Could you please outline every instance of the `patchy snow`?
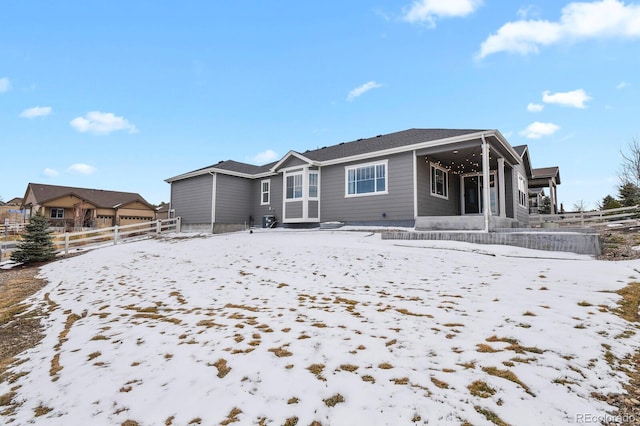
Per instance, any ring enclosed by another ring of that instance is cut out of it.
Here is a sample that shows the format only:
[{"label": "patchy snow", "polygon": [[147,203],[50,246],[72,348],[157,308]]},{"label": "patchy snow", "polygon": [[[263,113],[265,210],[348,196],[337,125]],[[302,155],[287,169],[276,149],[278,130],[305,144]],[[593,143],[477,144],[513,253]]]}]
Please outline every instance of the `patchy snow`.
[{"label": "patchy snow", "polygon": [[[49,314],[44,341],[21,355],[23,362],[13,368],[15,383],[0,383],[0,396],[16,388],[15,399],[23,404],[4,420],[21,424],[119,424],[132,419],[142,425],[218,424],[235,418],[241,424],[282,424],[297,416],[298,424],[353,425],[471,423],[490,424],[485,414],[492,412],[508,424],[563,424],[594,421],[614,409],[591,395],[621,392],[625,376],[611,368],[605,359],[606,350],[620,358],[640,347],[633,326],[612,313],[620,297],[612,292],[639,278],[640,261],[606,262],[579,255],[441,241],[382,241],[379,235],[366,232],[271,230],[220,235],[154,239],[108,247],[47,265],[41,273],[50,283],[32,300]],[[473,382],[484,382],[485,393],[469,390]]]}]

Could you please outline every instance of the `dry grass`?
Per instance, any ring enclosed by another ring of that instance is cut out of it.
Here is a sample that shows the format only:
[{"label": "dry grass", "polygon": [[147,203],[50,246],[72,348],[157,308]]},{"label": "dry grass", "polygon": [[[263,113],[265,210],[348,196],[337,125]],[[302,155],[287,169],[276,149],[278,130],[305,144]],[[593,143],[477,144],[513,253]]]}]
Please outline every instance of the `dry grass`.
[{"label": "dry grass", "polygon": [[280,357],[288,357],[293,355],[293,353],[288,351],[285,347],[289,345],[288,344],[280,347],[267,349],[269,350],[267,351],[274,353],[275,356]]},{"label": "dry grass", "polygon": [[396,309],[397,312],[402,314],[405,315],[419,317],[435,318],[432,315],[428,314],[420,314],[408,311],[408,310],[404,308],[399,308],[401,309]]},{"label": "dry grass", "polygon": [[339,403],[341,403],[345,401],[344,397],[340,394],[338,393],[322,401],[329,407],[333,407]]},{"label": "dry grass", "polygon": [[355,365],[349,364],[341,364],[339,368],[342,370],[350,372],[355,372],[359,367]]},{"label": "dry grass", "polygon": [[381,369],[391,369],[395,367],[389,363],[385,362],[378,365],[380,366],[377,366]]},{"label": "dry grass", "polygon": [[496,393],[495,389],[491,388],[489,385],[482,381],[475,381],[467,387],[472,395],[482,398],[487,398],[492,396]]},{"label": "dry grass", "polygon": [[365,375],[360,378],[365,382],[368,382],[374,384],[375,382],[375,378],[373,376],[369,375]]},{"label": "dry grass", "polygon": [[528,386],[521,381],[514,373],[509,370],[501,370],[495,367],[483,367],[482,370],[486,373],[498,377],[505,379],[517,384],[523,388],[529,395],[535,397],[535,394],[532,393]]},{"label": "dry grass", "polygon": [[430,379],[433,384],[439,388],[444,389],[449,389],[449,384],[434,377],[431,377]]},{"label": "dry grass", "polygon": [[243,412],[238,407],[234,407],[228,414],[226,419],[219,424],[223,425],[227,425],[232,423],[239,422],[239,419],[236,417]]},{"label": "dry grass", "polygon": [[212,364],[217,368],[218,372],[217,377],[222,378],[223,378],[231,371],[231,367],[227,367],[227,361],[224,359],[220,358],[214,363]]},{"label": "dry grass", "polygon": [[474,409],[479,413],[485,416],[486,419],[491,422],[498,426],[509,426],[508,423],[504,422],[497,414],[490,410],[479,406],[475,406]]},{"label": "dry grass", "polygon": [[324,370],[325,366],[324,364],[313,364],[306,368],[309,371],[316,376],[317,379],[322,381],[326,381],[326,378],[321,375],[322,371]]},{"label": "dry grass", "polygon": [[492,353],[501,352],[501,350],[499,349],[495,349],[492,347],[486,344],[481,343],[476,345],[477,349],[477,352],[486,353]]},{"label": "dry grass", "polygon": [[619,308],[618,313],[622,318],[630,322],[640,322],[639,310],[640,306],[640,282],[632,282],[622,289],[615,292],[623,298],[618,301]]}]

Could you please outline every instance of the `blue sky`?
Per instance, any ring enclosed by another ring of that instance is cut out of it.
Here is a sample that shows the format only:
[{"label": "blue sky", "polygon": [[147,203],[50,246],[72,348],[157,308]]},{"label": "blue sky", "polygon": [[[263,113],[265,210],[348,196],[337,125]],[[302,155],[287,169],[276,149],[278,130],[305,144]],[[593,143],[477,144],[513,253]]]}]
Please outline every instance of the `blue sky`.
[{"label": "blue sky", "polygon": [[228,159],[260,164],[275,160],[292,149],[300,151],[412,128],[467,128],[500,130],[512,145],[529,145],[533,167],[560,166],[562,181],[557,193],[567,209],[580,200],[592,207],[607,194],[616,195],[621,151],[640,133],[640,2],[612,0],[568,2],[555,0],[541,1],[466,0],[270,2],[249,0],[242,2],[202,1],[129,2],[31,1],[3,1],[0,30],[0,136],[2,153],[0,195],[4,200],[23,195],[29,182],[138,192],[153,204],[169,200],[169,186],[163,179]]}]

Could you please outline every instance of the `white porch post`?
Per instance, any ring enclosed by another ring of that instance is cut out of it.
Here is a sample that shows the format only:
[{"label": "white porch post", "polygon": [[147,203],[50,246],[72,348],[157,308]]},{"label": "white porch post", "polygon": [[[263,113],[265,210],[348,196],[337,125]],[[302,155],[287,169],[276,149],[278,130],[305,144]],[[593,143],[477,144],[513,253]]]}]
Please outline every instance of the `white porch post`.
[{"label": "white porch post", "polygon": [[556,196],[557,198],[556,191],[555,181],[553,178],[549,180],[549,184],[551,203],[551,209],[550,213],[552,214],[556,214],[557,213],[556,208],[556,201],[557,203]]},{"label": "white porch post", "polygon": [[414,227],[415,225],[415,220],[417,220],[418,214],[418,207],[417,184],[417,159],[416,152],[417,151],[413,150],[413,193],[414,215]]},{"label": "white porch post", "polygon": [[489,231],[489,217],[491,213],[490,202],[490,180],[489,147],[483,134],[482,139],[482,165],[483,187],[483,208],[485,227],[484,231],[487,232]]},{"label": "white porch post", "polygon": [[499,213],[500,217],[506,217],[506,199],[505,201],[506,193],[504,175],[505,162],[504,158],[500,158],[496,161],[498,161],[498,177],[499,195],[498,193],[499,199]]},{"label": "white porch post", "polygon": [[216,201],[217,179],[217,173],[213,172],[209,172],[212,177],[212,189],[211,212],[211,232],[213,233],[216,220]]}]

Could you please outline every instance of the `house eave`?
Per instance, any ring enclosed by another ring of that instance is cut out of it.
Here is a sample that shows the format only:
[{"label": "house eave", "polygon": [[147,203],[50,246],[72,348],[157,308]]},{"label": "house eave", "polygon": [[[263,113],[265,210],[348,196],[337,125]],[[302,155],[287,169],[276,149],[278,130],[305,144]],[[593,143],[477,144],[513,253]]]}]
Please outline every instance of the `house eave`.
[{"label": "house eave", "polygon": [[212,167],[179,175],[166,179],[165,178],[165,182],[169,183],[190,178],[214,173],[250,179],[254,179],[259,178],[276,175],[276,173],[269,171],[256,174],[252,174],[233,171]]},{"label": "house eave", "polygon": [[469,140],[478,139],[482,137],[494,136],[498,141],[512,157],[512,161],[519,163],[519,157],[503,136],[496,130],[490,130],[488,131],[483,131],[442,139],[435,140],[383,150],[329,160],[319,162],[318,166],[328,166],[332,165],[365,160],[373,158],[414,151],[429,148],[445,145],[453,144]]}]

